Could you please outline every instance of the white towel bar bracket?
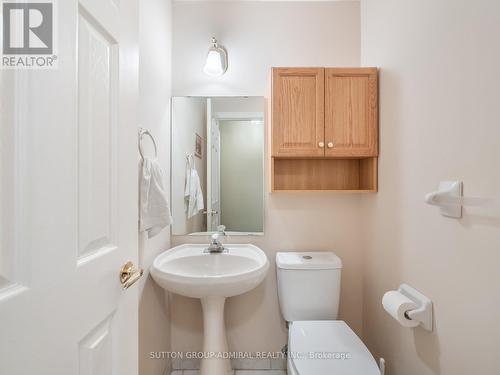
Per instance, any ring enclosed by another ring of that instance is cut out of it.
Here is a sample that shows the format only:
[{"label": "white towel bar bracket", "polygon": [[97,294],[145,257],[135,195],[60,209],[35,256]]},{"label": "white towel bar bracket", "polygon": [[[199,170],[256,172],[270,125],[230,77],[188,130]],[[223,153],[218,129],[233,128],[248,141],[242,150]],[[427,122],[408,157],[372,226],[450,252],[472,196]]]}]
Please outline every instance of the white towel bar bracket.
[{"label": "white towel bar bracket", "polygon": [[463,183],[460,181],[442,181],[439,185],[438,191],[428,193],[425,197],[425,202],[430,205],[439,206],[442,215],[447,217],[456,218],[462,218],[462,206],[483,206],[490,205],[493,203],[491,199],[483,198],[463,197]]}]

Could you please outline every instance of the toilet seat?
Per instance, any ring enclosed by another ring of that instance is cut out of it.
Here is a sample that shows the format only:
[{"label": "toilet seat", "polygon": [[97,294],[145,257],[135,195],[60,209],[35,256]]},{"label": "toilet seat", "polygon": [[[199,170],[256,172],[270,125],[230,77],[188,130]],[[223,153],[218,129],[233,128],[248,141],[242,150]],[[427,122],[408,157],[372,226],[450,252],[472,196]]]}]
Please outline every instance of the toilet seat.
[{"label": "toilet seat", "polygon": [[289,351],[288,370],[290,375],[380,375],[380,371],[373,357],[363,343],[344,321],[331,320],[327,321],[298,321],[291,323],[289,333]]}]

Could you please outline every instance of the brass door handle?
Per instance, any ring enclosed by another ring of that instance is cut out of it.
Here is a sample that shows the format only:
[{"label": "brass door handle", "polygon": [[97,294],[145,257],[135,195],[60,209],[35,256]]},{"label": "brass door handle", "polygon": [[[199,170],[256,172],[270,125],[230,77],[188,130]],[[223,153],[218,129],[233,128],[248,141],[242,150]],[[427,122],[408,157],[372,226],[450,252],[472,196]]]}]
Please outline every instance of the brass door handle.
[{"label": "brass door handle", "polygon": [[143,273],[143,269],[135,267],[133,263],[129,260],[122,268],[120,272],[120,281],[122,285],[123,289],[127,289],[135,283],[142,277]]}]

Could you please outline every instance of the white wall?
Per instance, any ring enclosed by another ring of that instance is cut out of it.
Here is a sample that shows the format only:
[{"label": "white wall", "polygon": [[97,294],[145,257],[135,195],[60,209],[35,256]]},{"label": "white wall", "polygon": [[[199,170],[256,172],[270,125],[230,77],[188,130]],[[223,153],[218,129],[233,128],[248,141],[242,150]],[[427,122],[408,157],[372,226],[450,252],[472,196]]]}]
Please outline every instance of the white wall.
[{"label": "white wall", "polygon": [[[174,2],[174,22],[173,89],[175,95],[252,95],[269,97],[271,66],[358,66],[360,57],[360,34],[359,3],[355,2]],[[324,193],[282,193],[272,194],[265,193],[265,236],[229,238],[230,242],[253,242],[267,253],[271,263],[269,275],[261,286],[247,294],[229,299],[226,308],[226,320],[230,350],[257,351],[280,350],[287,340],[287,332],[278,307],[274,258],[277,251],[312,250],[334,250],[344,261],[340,315],[360,334],[362,326],[362,266],[359,203],[359,195]],[[201,350],[201,313],[199,301],[171,295],[172,350]],[[231,70],[221,79],[210,79],[201,72],[211,35],[216,35],[228,49]],[[176,236],[172,239],[174,244],[198,241],[207,242],[207,237]],[[266,162],[266,187],[269,183],[269,170]]]},{"label": "white wall", "polygon": [[[362,65],[381,66],[380,83],[381,123],[380,193],[366,198],[364,209],[366,217],[364,268],[364,336],[371,349],[388,360],[388,375],[491,375],[500,373],[498,355],[500,304],[500,216],[499,207],[479,209],[467,208],[461,221],[442,217],[436,208],[423,204],[424,193],[435,190],[440,180],[455,179],[464,181],[465,195],[500,199],[500,101],[498,68],[500,64],[500,2],[493,0],[466,1],[462,0],[362,0]],[[434,300],[435,331],[431,334],[421,330],[403,329],[382,310],[380,301],[384,291],[397,287],[402,282],[407,282]]]},{"label": "white wall", "polygon": [[173,219],[172,234],[185,234],[206,231],[206,216],[201,212],[188,219],[185,209],[184,199],[186,171],[186,155],[195,153],[195,146],[196,134],[202,137],[202,158],[194,156],[193,158],[200,180],[204,198],[205,207],[207,202],[206,197],[207,189],[206,180],[207,161],[206,150],[206,137],[207,123],[206,119],[207,111],[207,102],[205,98],[196,98],[174,97],[172,101],[172,206]]},{"label": "white wall", "polygon": [[[260,96],[267,93],[271,66],[315,66],[322,65],[353,66],[359,64],[359,4],[355,2],[292,2],[230,1],[174,2],[173,79],[173,91],[175,96],[194,95],[205,96],[228,95],[251,95]],[[212,35],[228,50],[229,68],[223,78],[212,78],[204,74],[202,70]]]},{"label": "white wall", "polygon": [[245,113],[259,113],[263,114],[265,110],[266,106],[265,99],[261,96],[257,97],[216,97],[212,98],[212,116],[218,113],[236,112]]},{"label": "white wall", "polygon": [[[150,129],[155,138],[158,145],[158,158],[168,177],[170,166],[170,106],[171,84],[171,0],[140,0],[140,7],[140,98],[139,107],[140,125]],[[144,375],[161,375],[169,364],[165,359],[149,359],[149,351],[168,351],[170,347],[170,329],[168,311],[164,291],[150,278],[148,270],[156,255],[169,248],[170,240],[170,230],[166,229],[150,240],[140,237],[140,265],[145,271],[140,287],[139,326],[139,374]],[[151,147],[145,152],[152,153]]]}]

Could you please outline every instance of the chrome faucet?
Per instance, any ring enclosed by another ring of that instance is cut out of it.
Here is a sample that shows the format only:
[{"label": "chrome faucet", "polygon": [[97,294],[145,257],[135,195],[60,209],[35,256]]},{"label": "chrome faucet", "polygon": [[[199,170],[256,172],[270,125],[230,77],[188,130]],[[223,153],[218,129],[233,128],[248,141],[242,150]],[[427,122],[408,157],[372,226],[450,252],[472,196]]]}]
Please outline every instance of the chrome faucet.
[{"label": "chrome faucet", "polygon": [[219,238],[223,236],[225,237],[226,235],[225,230],[225,226],[220,224],[217,228],[217,232],[213,233],[211,237],[211,242],[206,250],[207,253],[214,254],[226,252],[227,252],[227,248],[226,250],[223,245],[220,241]]}]

